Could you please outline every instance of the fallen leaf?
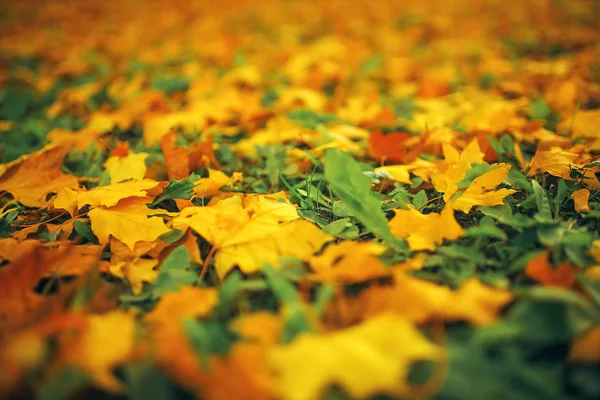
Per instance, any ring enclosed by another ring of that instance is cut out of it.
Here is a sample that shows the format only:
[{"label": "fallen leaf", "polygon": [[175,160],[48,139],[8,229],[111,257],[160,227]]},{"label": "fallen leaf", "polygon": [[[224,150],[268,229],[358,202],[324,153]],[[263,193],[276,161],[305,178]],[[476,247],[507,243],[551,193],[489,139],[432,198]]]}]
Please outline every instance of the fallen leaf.
[{"label": "fallen leaf", "polygon": [[134,294],[140,294],[144,283],[151,283],[155,281],[158,275],[158,271],[156,268],[159,262],[158,260],[152,259],[143,259],[139,258],[132,261],[123,261],[109,266],[108,271],[114,276],[120,278],[126,278],[128,281]]},{"label": "fallen leaf", "polygon": [[579,154],[569,152],[564,150],[554,149],[555,150],[541,151],[539,149],[531,160],[528,171],[528,175],[535,174],[541,172],[546,172],[554,176],[560,177],[567,180],[573,180],[570,176],[571,167],[579,166],[574,162],[578,159]]},{"label": "fallen leaf", "polygon": [[149,323],[158,324],[166,324],[175,323],[183,317],[191,317],[193,318],[204,317],[210,314],[218,302],[218,292],[213,288],[204,288],[185,286],[181,286],[177,292],[170,292],[163,295],[153,310],[145,316],[145,321]]},{"label": "fallen leaf", "polygon": [[403,132],[399,132],[384,134],[380,130],[370,133],[368,144],[369,153],[372,158],[378,161],[389,161],[393,163],[401,163],[405,161],[406,140],[411,136],[407,133]]},{"label": "fallen leaf", "polygon": [[111,178],[111,183],[115,184],[120,182],[129,180],[138,181],[144,178],[146,171],[146,167],[145,160],[148,158],[149,154],[141,152],[139,153],[130,153],[124,157],[118,156],[111,156],[104,164],[107,171],[108,171]]},{"label": "fallen leaf", "polygon": [[4,171],[0,176],[0,188],[12,194],[15,200],[28,207],[45,207],[51,202],[47,199],[48,195],[53,194],[64,188],[77,189],[79,186],[77,177],[60,172],[60,167],[68,149],[60,146],[47,146],[41,150],[25,156],[3,166]]},{"label": "fallen leaf", "polygon": [[442,145],[444,156],[444,161],[438,163],[437,171],[432,175],[432,183],[437,191],[444,194],[444,201],[449,202],[450,199],[458,189],[458,183],[465,178],[468,170],[475,164],[484,163],[484,154],[480,149],[478,142],[475,138],[460,152],[450,144],[444,143]]},{"label": "fallen leaf", "polygon": [[47,134],[47,138],[54,144],[59,145],[63,145],[66,147],[76,151],[84,151],[88,149],[93,142],[95,146],[102,147],[99,140],[98,140],[102,132],[92,129],[86,127],[80,130],[76,131],[60,128],[55,128]]},{"label": "fallen leaf", "polygon": [[252,273],[261,269],[263,263],[279,264],[279,257],[288,256],[303,258],[310,256],[331,238],[311,223],[299,220],[295,208],[284,202],[268,202],[263,197],[257,196],[255,201],[243,206],[241,196],[234,196],[226,200],[222,200],[211,206],[185,208],[172,222],[172,226],[177,229],[191,228],[215,247],[215,266],[220,277],[224,277],[233,267],[238,266],[245,273]]},{"label": "fallen leaf", "polygon": [[574,265],[567,263],[562,263],[556,267],[554,267],[550,264],[548,252],[544,252],[529,261],[525,269],[525,274],[530,278],[546,286],[550,286],[568,288],[572,286],[575,282],[575,274],[577,270]]},{"label": "fallen leaf", "polygon": [[578,361],[596,363],[600,360],[600,327],[595,326],[588,330],[582,335],[575,339],[571,346],[569,354],[569,359],[573,361]]},{"label": "fallen leaf", "polygon": [[394,236],[407,239],[410,248],[415,251],[428,250],[434,251],[436,244],[442,244],[444,239],[454,240],[460,237],[465,233],[454,217],[454,212],[451,207],[447,206],[439,213],[431,213],[425,215],[414,209],[404,210],[395,210],[395,216],[389,221],[389,225]]},{"label": "fallen leaf", "polygon": [[372,242],[361,243],[352,241],[343,241],[336,244],[332,244],[325,249],[321,255],[317,256],[313,256],[308,259],[311,269],[315,272],[314,279],[321,281],[329,281],[351,283],[360,282],[390,274],[391,270],[385,267],[378,257],[387,249],[383,246]]},{"label": "fallen leaf", "polygon": [[268,312],[257,312],[255,313],[243,315],[233,321],[231,325],[233,330],[241,335],[245,340],[268,346],[273,345],[280,342],[281,334],[283,330],[283,321],[277,316]]},{"label": "fallen leaf", "polygon": [[225,186],[231,186],[238,182],[242,181],[242,174],[238,172],[234,172],[230,178],[224,173],[218,170],[208,169],[209,175],[207,178],[202,178],[196,182],[196,186],[193,188],[196,194],[201,197],[210,197],[220,192],[219,189]]},{"label": "fallen leaf", "polygon": [[502,188],[497,190],[493,190],[504,181],[511,166],[508,164],[500,164],[492,166],[492,170],[474,179],[472,183],[467,188],[456,200],[450,200],[449,204],[453,209],[462,211],[468,214],[472,207],[477,206],[494,206],[504,204],[504,198],[516,192],[516,190]]},{"label": "fallen leaf", "polygon": [[62,209],[68,212],[71,216],[75,216],[78,208],[78,204],[77,206],[79,192],[75,190],[68,188],[60,188],[57,194],[52,201],[52,204],[55,209]]},{"label": "fallen leaf", "polygon": [[338,385],[354,397],[361,398],[383,393],[399,396],[410,396],[411,388],[407,381],[410,366],[417,361],[443,361],[445,352],[439,347],[431,343],[408,321],[399,316],[391,314],[383,314],[359,325],[332,333],[322,335],[305,333],[299,335],[291,344],[276,346],[269,353],[269,363],[277,374],[281,398],[299,400],[320,398],[328,387]]},{"label": "fallen leaf", "polygon": [[490,325],[497,321],[500,310],[510,302],[513,297],[511,293],[502,289],[493,288],[483,284],[477,278],[472,278],[463,283],[460,288],[454,291],[447,287],[414,277],[404,272],[399,272],[394,275],[394,281],[392,286],[374,286],[367,289],[354,299],[348,299],[343,303],[344,307],[338,309],[340,318],[349,322],[354,322],[372,317],[379,314],[390,312],[398,314],[416,324],[423,324],[433,321],[467,321],[477,326],[483,326]]},{"label": "fallen leaf", "polygon": [[108,208],[97,207],[89,211],[88,216],[91,223],[91,228],[101,244],[107,244],[111,236],[116,238],[133,250],[136,243],[140,241],[153,242],[161,235],[169,231],[162,217],[153,215],[167,213],[167,211],[158,209],[152,210],[146,206],[151,202],[151,198],[137,197],[132,197],[121,200],[116,206]]},{"label": "fallen leaf", "polygon": [[170,180],[180,180],[188,177],[191,169],[189,164],[188,155],[188,150],[184,147],[179,147],[175,145],[177,139],[177,135],[175,132],[171,132],[161,137],[159,143],[165,159],[165,163],[167,167],[167,173]]},{"label": "fallen leaf", "polygon": [[79,209],[85,205],[111,207],[117,205],[120,200],[136,197],[139,198],[144,198],[148,196],[148,191],[158,186],[159,182],[148,179],[143,180],[117,183],[105,186],[100,186],[88,191],[77,192],[77,204]]},{"label": "fallen leaf", "polygon": [[590,207],[588,203],[590,195],[589,189],[581,189],[572,193],[571,197],[574,201],[575,210],[580,213],[588,213],[591,211]]},{"label": "fallen leaf", "polygon": [[112,373],[112,369],[131,359],[134,346],[135,332],[135,320],[132,315],[122,311],[113,311],[103,315],[90,315],[86,317],[86,323],[75,337],[66,334],[61,343],[60,358],[61,362],[65,364],[79,367],[91,376],[95,384],[104,389],[114,393],[123,391],[122,384]]}]

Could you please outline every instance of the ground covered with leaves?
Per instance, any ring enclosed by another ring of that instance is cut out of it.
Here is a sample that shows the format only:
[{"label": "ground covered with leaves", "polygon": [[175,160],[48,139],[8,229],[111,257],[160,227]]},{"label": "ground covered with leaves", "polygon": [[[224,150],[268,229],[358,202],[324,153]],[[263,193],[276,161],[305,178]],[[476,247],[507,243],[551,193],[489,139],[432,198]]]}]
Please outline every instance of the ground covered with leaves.
[{"label": "ground covered with leaves", "polygon": [[0,22],[0,397],[22,399],[323,399],[380,398],[493,399],[592,399],[600,397],[600,131],[600,5],[593,1],[543,0],[520,2],[482,0],[340,2],[39,1],[4,2]]}]

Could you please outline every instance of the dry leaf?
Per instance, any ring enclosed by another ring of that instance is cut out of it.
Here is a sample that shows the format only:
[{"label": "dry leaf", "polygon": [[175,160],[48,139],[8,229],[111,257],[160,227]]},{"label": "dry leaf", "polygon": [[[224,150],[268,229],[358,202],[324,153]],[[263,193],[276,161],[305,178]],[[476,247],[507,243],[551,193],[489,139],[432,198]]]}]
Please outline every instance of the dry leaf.
[{"label": "dry leaf", "polygon": [[321,281],[330,281],[352,283],[364,281],[386,275],[390,273],[391,269],[385,267],[378,257],[387,249],[383,246],[372,242],[365,242],[343,241],[336,244],[332,244],[325,249],[321,255],[308,258],[311,269],[315,272],[314,279]]},{"label": "dry leaf", "polygon": [[590,195],[589,189],[581,189],[574,192],[571,197],[574,201],[575,210],[580,213],[587,213],[591,211],[590,207],[588,203]]},{"label": "dry leaf", "polygon": [[299,335],[291,344],[276,346],[269,353],[270,364],[277,374],[279,380],[280,396],[286,399],[299,400],[320,398],[328,387],[338,385],[354,397],[363,398],[371,395],[384,393],[399,396],[407,396],[411,394],[410,385],[406,382],[410,366],[417,361],[443,361],[445,351],[430,342],[408,321],[399,316],[391,314],[382,314],[357,326],[336,332],[322,335],[304,333]]},{"label": "dry leaf", "polygon": [[60,352],[60,359],[62,363],[79,367],[91,376],[95,384],[104,389],[113,392],[119,392],[123,389],[121,383],[112,373],[113,369],[131,358],[134,346],[135,330],[135,321],[133,315],[120,311],[115,311],[102,315],[90,315],[86,317],[86,323],[75,337],[68,335],[64,335]]},{"label": "dry leaf", "polygon": [[512,300],[512,294],[505,290],[493,288],[482,284],[477,278],[472,278],[463,283],[458,290],[453,291],[447,287],[413,277],[403,272],[397,272],[394,277],[394,282],[392,286],[374,286],[365,290],[355,299],[348,299],[344,307],[347,311],[339,310],[341,318],[349,322],[370,318],[381,313],[390,312],[396,313],[417,324],[422,324],[432,321],[452,321],[457,320],[468,321],[474,325],[481,326],[489,325],[496,322],[500,310]]},{"label": "dry leaf", "polygon": [[563,263],[554,268],[549,261],[549,254],[545,252],[533,258],[528,262],[525,270],[525,274],[532,279],[539,282],[544,285],[549,286],[553,286],[567,288],[571,287],[575,282],[575,277],[576,267],[569,263]]},{"label": "dry leaf", "polygon": [[435,244],[442,244],[444,239],[454,240],[462,236],[464,232],[454,217],[454,211],[448,205],[439,213],[422,214],[418,211],[413,209],[405,210],[395,210],[395,216],[388,222],[393,235],[402,238],[406,238],[411,249],[416,251],[427,250],[435,250]]},{"label": "dry leaf", "polygon": [[183,317],[191,317],[193,318],[204,317],[210,314],[218,302],[218,292],[213,288],[205,288],[182,286],[175,292],[170,292],[163,295],[153,310],[145,316],[145,320],[150,323],[166,324],[175,323]]},{"label": "dry leaf", "polygon": [[144,178],[146,171],[146,167],[145,160],[148,158],[149,154],[141,152],[136,154],[130,153],[125,156],[111,156],[104,164],[106,169],[109,173],[111,179],[111,183],[115,184],[120,182],[129,180],[138,181]]},{"label": "dry leaf", "polygon": [[321,248],[331,238],[311,223],[299,220],[295,208],[287,203],[270,201],[264,197],[258,196],[252,197],[243,205],[241,196],[234,196],[207,207],[192,207],[182,210],[179,216],[173,219],[172,226],[177,229],[191,228],[214,246],[216,251],[215,266],[220,277],[224,277],[236,265],[245,273],[252,273],[261,269],[264,263],[278,265],[280,256],[289,256],[302,258],[310,256]]},{"label": "dry leaf", "polygon": [[111,207],[116,205],[121,200],[133,197],[143,198],[148,196],[148,191],[158,186],[160,183],[149,179],[143,179],[145,180],[117,183],[105,186],[99,186],[88,191],[78,192],[77,201],[78,208],[81,208],[85,205]]},{"label": "dry leaf", "polygon": [[77,178],[71,175],[67,175],[60,171],[60,167],[68,149],[60,146],[47,146],[41,150],[22,157],[4,166],[4,171],[0,176],[0,188],[12,194],[15,200],[28,207],[45,207],[50,203],[47,199],[48,194],[55,193],[64,188],[77,189],[79,186]]},{"label": "dry leaf", "polygon": [[569,354],[569,359],[575,361],[580,361],[593,363],[597,363],[600,359],[600,327],[595,326],[591,328],[581,336],[577,337],[571,346]]},{"label": "dry leaf", "polygon": [[453,209],[462,211],[467,214],[473,206],[491,206],[502,205],[505,197],[516,192],[516,190],[502,188],[497,190],[493,190],[505,179],[511,166],[508,164],[499,164],[495,166],[492,166],[492,170],[474,179],[467,189],[455,200],[450,200],[450,205]]},{"label": "dry leaf", "polygon": [[147,204],[151,202],[151,198],[137,197],[120,200],[116,206],[108,208],[97,207],[91,210],[88,214],[91,224],[91,229],[98,239],[103,244],[107,244],[111,236],[115,237],[126,245],[132,250],[137,242],[144,241],[151,242],[156,240],[161,235],[169,231],[162,217],[153,215],[160,214],[166,214],[168,211],[157,209],[153,210],[148,208]]}]

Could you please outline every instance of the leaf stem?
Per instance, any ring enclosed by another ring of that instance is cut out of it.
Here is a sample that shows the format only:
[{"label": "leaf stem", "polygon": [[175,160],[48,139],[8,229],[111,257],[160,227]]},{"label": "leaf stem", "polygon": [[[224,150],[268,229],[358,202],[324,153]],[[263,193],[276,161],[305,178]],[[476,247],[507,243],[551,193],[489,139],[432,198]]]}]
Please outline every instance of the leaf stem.
[{"label": "leaf stem", "polygon": [[198,281],[198,285],[201,283],[208,270],[208,266],[210,261],[213,257],[217,249],[214,245],[210,250],[205,259],[203,263],[201,272]]}]

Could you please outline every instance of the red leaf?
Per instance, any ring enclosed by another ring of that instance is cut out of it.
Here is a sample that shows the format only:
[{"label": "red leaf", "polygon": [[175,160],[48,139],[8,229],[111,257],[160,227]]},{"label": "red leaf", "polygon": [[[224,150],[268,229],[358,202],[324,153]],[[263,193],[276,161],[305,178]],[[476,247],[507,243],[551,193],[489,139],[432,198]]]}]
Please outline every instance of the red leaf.
[{"label": "red leaf", "polygon": [[405,151],[406,149],[405,142],[410,136],[408,133],[400,132],[385,134],[378,130],[370,134],[368,146],[369,153],[371,157],[379,161],[383,161],[386,160],[394,162],[404,162],[406,154]]}]

